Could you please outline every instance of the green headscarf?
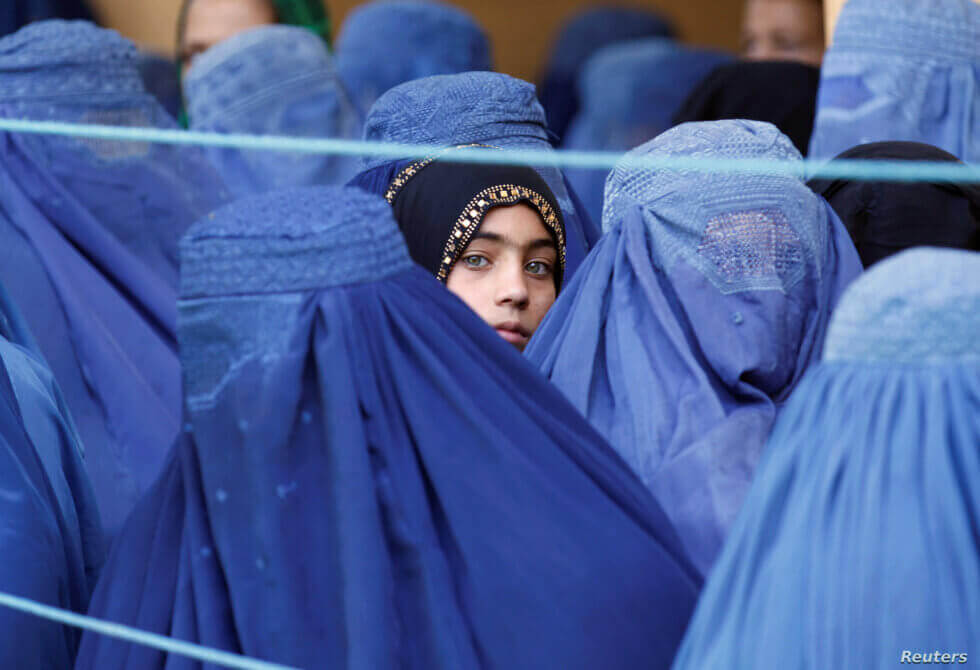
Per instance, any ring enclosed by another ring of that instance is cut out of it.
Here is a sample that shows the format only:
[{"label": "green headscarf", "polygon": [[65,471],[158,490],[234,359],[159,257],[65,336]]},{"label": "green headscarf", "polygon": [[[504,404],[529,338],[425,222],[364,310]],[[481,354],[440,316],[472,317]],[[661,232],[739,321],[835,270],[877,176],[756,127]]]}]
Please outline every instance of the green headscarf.
[{"label": "green headscarf", "polygon": [[[276,12],[278,24],[307,28],[322,38],[331,47],[331,25],[328,11],[325,5],[325,0],[268,0]],[[179,123],[186,129],[189,125],[183,100],[182,78],[183,74],[183,68],[180,56],[185,38],[186,24],[189,7],[194,0],[184,0],[178,17],[177,36],[177,72],[181,93],[181,108],[179,116]]]}]

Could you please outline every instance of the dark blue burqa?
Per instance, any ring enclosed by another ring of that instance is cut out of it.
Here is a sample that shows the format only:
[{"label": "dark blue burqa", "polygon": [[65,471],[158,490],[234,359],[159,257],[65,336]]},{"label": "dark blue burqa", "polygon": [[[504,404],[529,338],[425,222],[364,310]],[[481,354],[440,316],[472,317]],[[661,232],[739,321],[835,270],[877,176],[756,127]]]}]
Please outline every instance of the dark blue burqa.
[{"label": "dark blue burqa", "polygon": [[[80,613],[85,611],[104,555],[101,527],[92,488],[84,468],[82,446],[51,372],[37,350],[27,326],[4,289],[0,286],[0,591]],[[70,667],[80,639],[81,632],[0,606],[0,667],[27,670]]]},{"label": "dark blue burqa", "polygon": [[[119,538],[94,599],[90,614],[259,658],[307,668],[664,668],[670,663],[699,586],[663,513],[624,464],[561,396],[508,345],[426,271],[413,265],[386,202],[356,189],[323,187],[283,192],[237,202],[190,230],[182,245],[181,349],[186,399],[185,429],[161,478],[139,506]],[[77,668],[186,668],[194,663],[86,633]]]},{"label": "dark blue burqa", "polygon": [[[138,143],[1,133],[0,138],[0,279],[21,309],[61,387],[87,449],[87,463],[107,530],[112,533],[155,477],[179,427],[180,405],[179,364],[176,352],[177,239],[182,231],[221,200],[221,184],[199,150]],[[0,41],[0,117],[173,128],[174,122],[143,87],[136,65],[136,48],[116,34],[82,22],[53,21],[33,24]]]},{"label": "dark blue burqa", "polygon": [[[364,140],[410,144],[452,146],[478,143],[506,149],[552,152],[543,109],[537,99],[533,85],[505,74],[486,72],[466,72],[459,74],[427,77],[396,86],[380,97],[368,113],[364,133]],[[560,169],[538,166],[538,171],[556,197],[561,208],[566,231],[566,268],[563,281],[568,281],[600,235],[599,227],[591,221]],[[348,183],[380,195],[385,193],[392,179],[408,162],[381,158],[366,158],[363,171]]]}]

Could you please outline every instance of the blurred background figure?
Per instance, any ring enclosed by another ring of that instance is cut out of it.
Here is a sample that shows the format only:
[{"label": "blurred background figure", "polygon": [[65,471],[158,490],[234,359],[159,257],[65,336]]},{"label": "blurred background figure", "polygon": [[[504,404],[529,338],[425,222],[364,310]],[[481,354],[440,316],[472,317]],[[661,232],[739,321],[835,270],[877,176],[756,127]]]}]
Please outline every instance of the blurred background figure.
[{"label": "blurred background figure", "polygon": [[676,31],[671,21],[660,13],[648,10],[608,7],[587,9],[572,17],[560,31],[547,62],[539,89],[540,99],[546,113],[549,127],[559,140],[563,137],[568,125],[577,113],[580,103],[578,82],[581,71],[592,55],[604,47],[621,42],[650,37],[675,37]]},{"label": "blurred background figure", "polygon": [[[837,180],[810,180],[809,186],[828,201],[845,224],[866,267],[908,248],[921,246],[944,247],[980,251],[980,184],[921,183]],[[938,148],[916,142],[880,142],[855,147],[839,155],[837,159],[894,160],[960,163],[956,157]]]},{"label": "blurred background figure", "polygon": [[741,56],[747,60],[770,61],[774,60],[793,61],[819,66],[822,61],[825,45],[823,4],[821,0],[746,0],[741,41]]},{"label": "blurred background figure", "polygon": [[[670,127],[672,118],[691,90],[703,77],[719,65],[730,61],[732,57],[722,52],[688,47],[667,37],[635,40],[606,47],[598,51],[583,68],[578,83],[580,106],[563,139],[562,148],[589,151],[626,151],[646,142]],[[609,170],[567,169],[566,175],[593,221],[601,221],[604,184]]]},{"label": "blurred background figure", "polygon": [[4,0],[0,5],[0,37],[16,31],[20,28],[32,22],[56,18],[67,19],[80,19],[94,21],[92,12],[84,0]]},{"label": "blurred background figure", "polygon": [[493,69],[490,40],[481,26],[470,14],[449,4],[427,0],[379,0],[358,5],[344,21],[337,43],[337,65],[340,75],[360,111],[366,112],[382,94],[401,83],[430,76]]},{"label": "blurred background figure", "polygon": [[796,62],[743,62],[720,66],[697,85],[673,118],[674,124],[698,121],[741,119],[770,122],[790,138],[798,150],[806,156],[813,128],[820,74],[818,67]]},{"label": "blurred background figure", "polygon": [[240,32],[258,26],[279,23],[307,28],[329,43],[330,37],[330,22],[325,3],[320,0],[184,0],[179,13],[177,32],[177,59],[182,70],[186,70],[196,57],[211,47]]},{"label": "blurred background figure", "polygon": [[[261,135],[285,135],[295,137],[357,139],[361,130],[361,120],[340,81],[326,43],[310,31],[295,26],[269,25],[246,30],[212,47],[195,59],[184,78],[188,125],[193,130]],[[344,183],[357,172],[360,162],[355,156],[241,150],[211,147],[205,150],[235,196],[255,194],[281,187]]]},{"label": "blurred background figure", "polygon": [[842,8],[822,70],[817,112],[809,156],[827,160],[850,148],[865,143],[885,141],[912,141],[934,145],[965,161],[980,161],[980,4],[972,0],[849,0]]}]

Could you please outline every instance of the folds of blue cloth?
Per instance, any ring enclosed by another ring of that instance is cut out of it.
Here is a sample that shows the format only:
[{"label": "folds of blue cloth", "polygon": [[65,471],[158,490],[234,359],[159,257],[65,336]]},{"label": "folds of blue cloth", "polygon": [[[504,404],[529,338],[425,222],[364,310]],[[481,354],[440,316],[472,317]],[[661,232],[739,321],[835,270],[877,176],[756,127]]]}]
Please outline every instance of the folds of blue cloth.
[{"label": "folds of blue cloth", "polygon": [[[351,187],[292,190],[237,202],[192,228],[183,242],[179,338],[185,385],[185,426],[160,479],[141,503],[117,541],[91,608],[92,615],[265,660],[305,667],[386,668],[616,668],[667,667],[697,598],[699,581],[666,517],[628,467],[549,383],[429,274],[411,263],[389,208],[382,199]],[[161,653],[86,633],[77,668],[163,668]]]}]

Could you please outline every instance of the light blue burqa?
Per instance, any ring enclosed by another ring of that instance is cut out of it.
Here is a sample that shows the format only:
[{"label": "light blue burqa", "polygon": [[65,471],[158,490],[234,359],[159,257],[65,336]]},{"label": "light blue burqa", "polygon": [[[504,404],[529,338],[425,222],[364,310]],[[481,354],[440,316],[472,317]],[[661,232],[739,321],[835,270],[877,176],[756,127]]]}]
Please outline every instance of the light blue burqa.
[{"label": "light blue burqa", "polygon": [[[361,120],[334,68],[333,60],[323,39],[306,28],[282,25],[268,25],[242,32],[214,46],[195,60],[183,81],[190,129],[203,131],[316,138],[356,139],[360,134]],[[207,151],[232,192],[240,196],[292,186],[341,184],[357,172],[359,166],[357,157],[212,148]]]},{"label": "light blue burqa", "polygon": [[[607,182],[603,221],[605,234],[535,333],[526,353],[635,469],[676,525],[693,561],[707,573],[741,504],[777,412],[820,351],[830,314],[844,288],[861,272],[861,263],[847,232],[830,207],[796,178],[638,169],[624,162],[614,169]],[[746,158],[800,161],[799,151],[773,125],[761,122],[721,121],[678,125],[627,156]]]},{"label": "light blue burqa", "polygon": [[854,146],[877,141],[915,141],[935,145],[966,161],[980,161],[980,6],[972,0],[848,0],[840,15],[832,44],[823,61],[815,125],[808,156],[827,160]]},{"label": "light blue burqa", "polygon": [[779,419],[749,495],[708,584],[674,666],[675,670],[714,668],[838,668],[842,670],[883,670],[918,663],[968,668],[980,655],[980,360],[980,254],[956,250],[917,249],[901,253],[874,266],[848,290],[832,319],[822,360],[804,379]]}]

